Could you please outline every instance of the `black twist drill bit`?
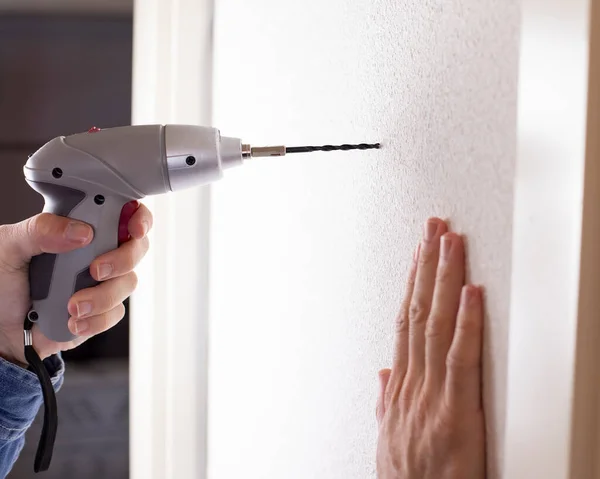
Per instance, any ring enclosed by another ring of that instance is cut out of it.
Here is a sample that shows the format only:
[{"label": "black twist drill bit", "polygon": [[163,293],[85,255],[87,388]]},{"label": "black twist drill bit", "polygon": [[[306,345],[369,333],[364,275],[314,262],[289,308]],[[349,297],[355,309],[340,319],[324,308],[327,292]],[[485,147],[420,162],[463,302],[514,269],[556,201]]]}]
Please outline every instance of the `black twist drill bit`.
[{"label": "black twist drill bit", "polygon": [[353,145],[349,144],[335,145],[311,146],[290,147],[286,147],[286,153],[306,153],[318,151],[338,151],[359,150],[380,149],[380,143],[370,144],[362,143]]},{"label": "black twist drill bit", "polygon": [[357,150],[380,149],[380,143],[370,144],[362,143],[360,144],[352,145],[348,144],[338,145],[309,146],[291,147],[286,147],[282,145],[277,146],[255,147],[248,144],[242,144],[242,158],[248,158],[267,157],[284,156],[289,153],[308,153],[318,151],[340,151]]}]

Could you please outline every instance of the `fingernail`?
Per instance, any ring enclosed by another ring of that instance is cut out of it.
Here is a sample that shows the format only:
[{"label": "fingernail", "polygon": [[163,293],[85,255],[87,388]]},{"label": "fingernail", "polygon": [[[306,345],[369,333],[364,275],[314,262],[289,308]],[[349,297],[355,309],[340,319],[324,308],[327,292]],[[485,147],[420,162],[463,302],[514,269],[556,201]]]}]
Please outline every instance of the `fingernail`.
[{"label": "fingernail", "polygon": [[476,304],[479,299],[479,288],[473,285],[469,285],[464,287],[463,291],[462,300],[464,306],[472,306]]},{"label": "fingernail", "polygon": [[450,253],[452,248],[452,243],[453,245],[452,239],[450,236],[444,235],[441,239],[441,255],[442,259],[446,260],[450,257]]},{"label": "fingernail", "polygon": [[89,322],[86,320],[79,320],[75,322],[75,326],[76,334],[78,335],[88,330],[89,328]]},{"label": "fingernail", "polygon": [[437,221],[433,220],[429,220],[426,224],[424,230],[424,237],[426,241],[428,241],[432,240],[435,236],[437,232],[439,226]]},{"label": "fingernail", "polygon": [[78,317],[82,317],[86,315],[91,313],[92,309],[92,304],[89,302],[80,302],[76,304],[77,311],[77,315]]},{"label": "fingernail", "polygon": [[106,278],[111,274],[113,269],[111,264],[99,264],[97,268],[97,275],[100,281]]},{"label": "fingernail", "polygon": [[65,233],[65,237],[72,241],[84,243],[90,238],[92,232],[91,227],[85,224],[77,222],[72,222],[68,224]]},{"label": "fingernail", "polygon": [[142,224],[143,232],[143,236],[146,236],[149,230],[149,225],[147,221],[143,221]]}]

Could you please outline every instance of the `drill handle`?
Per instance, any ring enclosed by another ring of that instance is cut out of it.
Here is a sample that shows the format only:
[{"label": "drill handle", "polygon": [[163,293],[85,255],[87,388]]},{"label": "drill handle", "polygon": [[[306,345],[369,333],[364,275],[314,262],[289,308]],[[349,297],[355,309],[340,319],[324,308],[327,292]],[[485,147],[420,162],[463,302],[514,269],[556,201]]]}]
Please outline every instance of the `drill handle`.
[{"label": "drill handle", "polygon": [[75,292],[99,284],[90,274],[90,265],[95,258],[118,247],[119,239],[119,226],[124,205],[131,201],[131,198],[106,194],[99,194],[94,191],[86,192],[51,183],[30,182],[31,186],[43,196],[45,201],[44,212],[50,213],[83,221],[93,227],[94,235],[92,241],[86,246],[67,253],[55,254],[44,253],[31,259],[29,270],[30,280],[30,294],[33,305],[28,317],[37,323],[41,331],[47,338],[59,342],[68,342],[75,338],[68,328],[69,314],[67,308],[68,302]]}]

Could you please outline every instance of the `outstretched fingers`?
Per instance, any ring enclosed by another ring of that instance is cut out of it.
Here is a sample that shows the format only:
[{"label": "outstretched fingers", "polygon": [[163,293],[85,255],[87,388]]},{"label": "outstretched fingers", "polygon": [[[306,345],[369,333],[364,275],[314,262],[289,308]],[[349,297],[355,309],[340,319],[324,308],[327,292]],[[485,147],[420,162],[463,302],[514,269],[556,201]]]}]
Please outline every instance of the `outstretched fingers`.
[{"label": "outstretched fingers", "polygon": [[414,288],[409,309],[409,349],[408,370],[406,374],[405,389],[407,396],[416,393],[421,386],[425,375],[425,330],[428,318],[432,307],[436,275],[440,251],[440,237],[447,232],[447,224],[439,218],[431,218],[426,223],[417,263],[417,270]]},{"label": "outstretched fingers", "polygon": [[409,273],[399,313],[396,319],[395,327],[393,369],[394,378],[395,382],[401,385],[406,373],[408,365],[409,339],[409,310],[412,298],[415,283],[420,246],[417,246],[413,256],[412,264]]},{"label": "outstretched fingers", "polygon": [[462,239],[457,233],[447,233],[442,237],[440,258],[438,266],[433,302],[426,329],[426,387],[435,391],[442,389],[446,371],[446,358],[453,339],[457,316],[459,309],[461,290],[464,284],[465,274],[465,259]]},{"label": "outstretched fingers", "polygon": [[470,410],[478,410],[482,407],[481,400],[481,374],[483,318],[483,302],[481,288],[469,284],[462,289],[461,301],[453,340],[446,361],[447,366],[446,385],[446,402],[451,409],[466,408]]}]

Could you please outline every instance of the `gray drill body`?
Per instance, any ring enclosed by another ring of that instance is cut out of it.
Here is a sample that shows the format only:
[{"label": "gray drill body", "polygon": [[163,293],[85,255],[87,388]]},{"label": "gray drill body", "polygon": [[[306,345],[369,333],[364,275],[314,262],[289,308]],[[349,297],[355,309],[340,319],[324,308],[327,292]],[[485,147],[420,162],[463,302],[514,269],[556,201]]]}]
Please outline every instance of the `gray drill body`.
[{"label": "gray drill body", "polygon": [[241,140],[233,138],[221,138],[217,129],[190,125],[145,125],[120,127],[56,138],[47,143],[31,156],[24,167],[25,177],[30,186],[45,198],[44,211],[82,221],[92,226],[95,235],[89,245],[71,252],[60,254],[43,254],[33,258],[30,267],[30,277],[32,308],[29,317],[36,320],[41,332],[51,340],[66,342],[75,338],[68,328],[68,301],[75,292],[98,284],[90,274],[89,266],[95,258],[118,247],[118,228],[123,206],[130,201],[204,184],[221,178],[223,167],[242,164]]}]

